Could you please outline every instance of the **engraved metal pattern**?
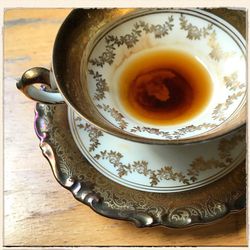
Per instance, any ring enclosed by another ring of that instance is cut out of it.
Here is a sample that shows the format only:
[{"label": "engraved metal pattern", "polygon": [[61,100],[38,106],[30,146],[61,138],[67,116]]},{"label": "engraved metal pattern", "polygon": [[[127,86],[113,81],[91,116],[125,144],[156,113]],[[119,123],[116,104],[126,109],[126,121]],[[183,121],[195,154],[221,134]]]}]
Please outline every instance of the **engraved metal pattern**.
[{"label": "engraved metal pattern", "polygon": [[[71,192],[77,200],[89,206],[96,212],[102,215],[112,218],[121,219],[133,222],[139,227],[144,227],[162,225],[173,228],[181,228],[194,225],[210,223],[230,213],[239,211],[245,208],[246,194],[246,183],[245,162],[241,164],[230,173],[219,180],[207,186],[190,191],[167,194],[151,193],[139,191],[127,188],[107,179],[92,167],[81,154],[77,148],[69,132],[66,112],[67,108],[65,105],[57,106],[37,104],[36,109],[35,127],[37,135],[40,140],[40,146],[44,155],[48,160],[51,166],[53,173],[60,184]],[[231,142],[225,142],[220,147],[228,147]],[[223,155],[224,159],[226,159],[228,155]]]}]

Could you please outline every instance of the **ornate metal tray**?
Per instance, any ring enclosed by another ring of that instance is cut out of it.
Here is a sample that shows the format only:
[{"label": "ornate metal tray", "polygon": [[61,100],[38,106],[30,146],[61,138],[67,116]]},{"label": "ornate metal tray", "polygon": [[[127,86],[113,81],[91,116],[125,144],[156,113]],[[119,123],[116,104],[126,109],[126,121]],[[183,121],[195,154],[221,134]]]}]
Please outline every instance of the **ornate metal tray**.
[{"label": "ornate metal tray", "polygon": [[68,123],[67,114],[67,105],[61,105],[57,106],[51,105],[37,104],[35,112],[35,128],[37,135],[40,140],[40,146],[44,156],[48,159],[55,177],[60,184],[71,192],[76,199],[89,206],[96,212],[102,215],[112,218],[125,220],[134,222],[136,226],[141,227],[161,225],[174,228],[181,228],[193,225],[210,223],[230,213],[236,212],[245,208],[246,198],[246,183],[245,162],[241,163],[231,172],[219,180],[201,188],[183,192],[169,193],[153,193],[134,190],[123,186],[108,179],[93,168],[79,151],[71,135]]}]

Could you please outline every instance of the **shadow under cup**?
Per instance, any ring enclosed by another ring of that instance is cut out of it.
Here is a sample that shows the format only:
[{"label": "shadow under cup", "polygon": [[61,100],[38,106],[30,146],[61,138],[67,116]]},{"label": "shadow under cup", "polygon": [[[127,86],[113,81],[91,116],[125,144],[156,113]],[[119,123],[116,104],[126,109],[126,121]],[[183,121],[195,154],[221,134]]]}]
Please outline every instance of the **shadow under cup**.
[{"label": "shadow under cup", "polygon": [[89,94],[94,105],[103,118],[114,126],[129,134],[141,137],[163,140],[174,140],[196,138],[204,134],[208,134],[230,120],[238,112],[242,111],[245,102],[246,86],[246,72],[245,51],[240,40],[241,36],[231,27],[226,23],[218,25],[217,20],[203,16],[202,12],[189,10],[148,10],[126,15],[105,28],[92,40],[88,53],[88,60],[85,64]]}]

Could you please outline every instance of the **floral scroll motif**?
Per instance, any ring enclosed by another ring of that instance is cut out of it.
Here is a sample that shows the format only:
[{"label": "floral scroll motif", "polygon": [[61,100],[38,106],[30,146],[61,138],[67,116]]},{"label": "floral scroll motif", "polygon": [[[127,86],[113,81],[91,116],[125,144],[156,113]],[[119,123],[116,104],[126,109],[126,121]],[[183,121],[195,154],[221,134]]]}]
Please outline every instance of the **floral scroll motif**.
[{"label": "floral scroll motif", "polygon": [[[143,126],[131,125],[119,111],[110,103],[103,103],[102,100],[106,98],[106,93],[109,92],[109,84],[104,75],[100,73],[104,66],[112,65],[116,57],[117,49],[123,46],[126,49],[134,48],[136,44],[140,41],[144,34],[154,36],[155,39],[160,39],[168,35],[178,26],[184,34],[185,38],[194,42],[204,39],[208,46],[208,51],[207,56],[213,60],[219,62],[223,59],[227,59],[232,54],[236,53],[224,51],[219,39],[219,32],[211,22],[207,22],[203,26],[196,22],[192,23],[193,19],[183,13],[177,16],[171,15],[166,16],[165,20],[158,24],[153,24],[140,19],[135,20],[127,32],[119,35],[111,32],[105,35],[103,39],[104,44],[103,48],[99,54],[90,58],[89,63],[89,75],[94,79],[96,87],[93,98],[96,102],[96,106],[101,112],[108,113],[114,118],[114,124],[119,128],[135,134],[141,133],[145,133],[149,135],[154,135],[158,138],[163,138],[167,140],[179,139],[187,134],[196,132],[197,131],[208,131],[218,126],[222,122],[226,120],[229,114],[227,112],[232,104],[245,94],[245,84],[239,81],[237,72],[234,72],[230,75],[226,75],[222,78],[227,89],[231,91],[221,103],[216,103],[209,115],[213,120],[212,122],[192,125],[187,126],[170,132],[156,128],[151,128]],[[178,25],[174,25],[174,21],[178,21]]]},{"label": "floral scroll motif", "polygon": [[245,86],[245,84],[239,82],[241,81],[238,80],[238,76],[237,72],[232,73],[231,75],[227,76],[224,77],[224,82],[226,86],[229,90],[235,91],[235,90],[244,88]]},{"label": "floral scroll motif", "polygon": [[[99,137],[103,136],[103,132],[100,130],[94,127],[87,123],[81,124],[83,123],[80,123],[76,126],[80,129],[84,129],[84,131],[88,132],[88,135],[91,143],[90,144],[89,148],[89,152],[91,152],[98,148],[99,144],[100,146]],[[81,121],[81,118],[77,117],[76,119],[75,117],[75,121]]]},{"label": "floral scroll motif", "polygon": [[[61,127],[62,121],[67,123],[66,108],[62,109],[66,112],[60,112],[61,106],[46,105],[38,104],[36,108],[39,117],[36,121],[37,130],[45,133],[46,152],[50,153],[52,157],[48,158],[51,165],[55,163],[50,159],[56,159],[56,168],[52,168],[54,174],[62,186],[66,188],[76,197],[76,191],[79,192],[78,201],[86,204],[85,198],[87,193],[88,200],[99,200],[95,198],[101,197],[94,210],[104,215],[108,212],[112,218],[128,219],[133,221],[137,218],[143,218],[137,225],[150,227],[158,224],[169,227],[184,227],[200,223],[210,222],[223,217],[225,213],[242,209],[244,207],[239,207],[239,200],[245,201],[245,164],[238,167],[222,181],[217,182],[205,189],[201,189],[199,200],[195,198],[192,191],[188,191],[186,195],[182,196],[182,192],[178,192],[171,194],[162,194],[147,192],[142,192],[128,188],[122,186],[110,181],[94,170],[92,166],[86,162],[80,152],[75,147],[75,143],[65,128]],[[171,202],[172,199],[183,199],[187,203],[184,207]],[[72,183],[70,186],[65,182],[65,178]],[[95,203],[87,203],[91,207]],[[123,217],[119,216],[123,211]]]},{"label": "floral scroll motif", "polygon": [[[215,108],[212,114],[213,119],[216,119],[220,121],[224,121],[226,119],[225,114],[225,112],[233,102],[243,95],[245,94],[245,84],[240,82],[238,79],[238,75],[237,72],[233,72],[232,74],[228,76],[224,76],[223,80],[227,89],[232,92],[232,94],[228,96],[225,102],[223,103],[218,104]],[[236,90],[239,90],[237,93]]]},{"label": "floral scroll motif", "polygon": [[224,160],[227,163],[231,163],[233,159],[232,158],[230,153],[235,147],[237,145],[241,142],[245,140],[245,134],[243,133],[237,133],[235,136],[230,139],[223,138],[220,142],[218,147],[219,153],[220,158]]},{"label": "floral scroll motif", "polygon": [[103,79],[101,74],[96,71],[95,73],[92,69],[90,71],[89,69],[89,74],[95,79],[96,83],[96,92],[94,96],[94,99],[98,100],[99,102],[100,100],[105,98],[105,92],[108,92],[109,90],[108,84],[105,79]]},{"label": "floral scroll motif", "polygon": [[158,135],[166,139],[172,139],[172,137],[169,132],[165,132],[160,130],[160,129],[145,127],[136,126],[132,128],[131,131],[132,132],[136,133],[137,132],[146,132],[150,134]]},{"label": "floral scroll motif", "polygon": [[208,45],[212,48],[211,52],[209,54],[210,57],[216,61],[220,61],[222,58],[226,56],[226,53],[224,53],[218,41],[217,40],[215,31],[213,31],[210,36],[208,41]]},{"label": "floral scroll motif", "polygon": [[180,28],[188,32],[187,34],[187,38],[191,40],[200,40],[201,38],[205,38],[211,33],[213,26],[212,24],[208,24],[207,27],[199,28],[196,26],[190,23],[188,23],[188,21],[184,15],[182,13],[179,19],[180,23]]},{"label": "floral scroll motif", "polygon": [[219,168],[223,169],[228,167],[227,166],[233,162],[233,159],[231,153],[234,148],[240,143],[244,141],[245,137],[244,133],[238,133],[233,136],[233,137],[229,139],[227,138],[221,139],[219,143],[218,148],[219,159],[210,159],[206,160],[202,157],[198,157],[190,164],[190,168],[188,170],[187,175],[190,176],[190,180],[194,182],[195,181],[196,181],[199,175],[200,171],[203,171],[215,168]]},{"label": "floral scroll motif", "polygon": [[180,23],[180,28],[188,32],[186,37],[191,40],[200,40],[200,39],[208,37],[208,44],[212,50],[210,51],[209,56],[216,61],[218,61],[222,59],[222,58],[226,56],[226,53],[224,53],[217,39],[215,30],[213,30],[213,25],[209,23],[206,27],[200,28],[188,22],[188,21],[184,15],[181,15],[180,19],[179,17]]},{"label": "floral scroll motif", "polygon": [[210,123],[209,123],[204,123],[196,126],[194,125],[187,126],[183,128],[179,129],[171,134],[170,132],[163,131],[159,129],[155,128],[144,127],[136,126],[131,129],[131,132],[135,132],[133,133],[140,132],[144,132],[155,135],[160,136],[163,138],[171,140],[172,139],[177,139],[186,134],[186,133],[190,133],[195,131],[205,129],[214,128],[218,125]]},{"label": "floral scroll motif", "polygon": [[181,136],[187,134],[185,133],[190,133],[195,131],[205,129],[209,129],[209,128],[211,129],[216,127],[216,124],[208,123],[202,123],[204,124],[200,124],[196,126],[194,125],[190,125],[183,128],[179,129],[173,133],[175,136],[175,138],[179,138]]},{"label": "floral scroll motif", "polygon": [[125,120],[123,115],[118,111],[114,108],[112,108],[108,105],[104,104],[101,105],[99,104],[96,106],[100,109],[102,109],[107,112],[111,114],[111,115],[118,123],[120,128],[122,129],[126,129],[128,125],[128,124]]},{"label": "floral scroll motif", "polygon": [[212,114],[212,118],[221,121],[226,121],[225,112],[233,102],[246,93],[244,92],[246,91],[240,91],[238,92],[233,94],[228,96],[228,97],[224,103],[221,103],[216,106]]},{"label": "floral scroll motif", "polygon": [[169,16],[167,22],[166,20],[164,24],[161,24],[155,25],[147,23],[144,21],[140,21],[136,22],[133,26],[133,28],[130,33],[120,36],[112,35],[108,35],[105,37],[106,47],[105,45],[105,50],[98,58],[90,59],[90,64],[98,66],[103,67],[105,63],[112,65],[116,55],[115,52],[116,48],[121,47],[119,46],[125,45],[128,49],[134,47],[137,42],[139,41],[139,37],[141,37],[143,31],[147,34],[154,34],[155,38],[162,38],[162,37],[167,35],[172,29],[174,25],[173,24],[173,20],[174,22],[173,16]]},{"label": "floral scroll motif", "polygon": [[98,160],[100,159],[107,160],[111,163],[116,170],[120,178],[129,174],[133,173],[137,173],[149,178],[151,186],[157,186],[161,180],[171,180],[175,181],[177,180],[181,183],[188,185],[196,181],[201,171],[204,171],[216,168],[226,169],[233,161],[231,154],[232,150],[240,143],[244,140],[244,133],[236,133],[232,138],[228,139],[225,138],[221,140],[218,146],[218,151],[219,159],[209,158],[211,159],[204,159],[204,157],[200,156],[193,160],[190,164],[186,175],[180,171],[174,170],[173,166],[163,166],[162,168],[155,170],[150,169],[148,161],[144,160],[133,161],[132,163],[124,164],[121,162],[124,157],[120,152],[112,150],[105,150],[98,153],[93,157]]},{"label": "floral scroll motif", "polygon": [[188,170],[187,175],[190,176],[190,179],[193,183],[194,182],[196,181],[198,177],[200,172],[215,168],[226,168],[227,166],[224,162],[219,160],[213,159],[206,160],[202,157],[198,157],[190,164],[190,168]]},{"label": "floral scroll motif", "polygon": [[160,169],[156,170],[149,169],[148,162],[144,160],[138,161],[133,161],[132,163],[124,164],[121,161],[124,156],[119,152],[110,150],[111,151],[104,150],[94,156],[94,158],[98,160],[101,159],[105,159],[109,161],[116,169],[119,177],[122,177],[134,172],[141,174],[147,177],[149,177],[151,186],[155,186],[162,180],[177,180],[182,183],[185,184],[189,184],[189,181],[187,177],[181,172],[175,171],[172,166],[165,166]]}]

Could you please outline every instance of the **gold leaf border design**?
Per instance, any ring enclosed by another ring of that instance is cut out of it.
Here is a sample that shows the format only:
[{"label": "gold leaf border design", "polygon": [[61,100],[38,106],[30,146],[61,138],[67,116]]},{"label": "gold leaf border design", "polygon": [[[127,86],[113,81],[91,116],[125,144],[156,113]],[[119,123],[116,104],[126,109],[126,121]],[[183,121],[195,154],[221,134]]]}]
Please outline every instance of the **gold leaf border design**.
[{"label": "gold leaf border design", "polygon": [[224,160],[225,162],[230,163],[232,162],[232,157],[231,159],[230,153],[236,146],[237,145],[241,142],[246,140],[246,135],[242,133],[237,133],[235,136],[230,139],[222,138],[219,143],[218,148],[220,158]]},{"label": "gold leaf border design", "polygon": [[219,168],[223,169],[228,167],[228,165],[232,163],[233,159],[231,155],[232,150],[241,142],[243,142],[246,136],[242,133],[237,133],[231,138],[225,138],[221,139],[218,145],[218,154],[220,158],[220,160],[212,159],[206,160],[202,157],[201,156],[197,158],[190,164],[190,168],[188,170],[187,175],[190,176],[190,181],[195,182],[196,181],[198,177],[200,172],[203,171],[215,168]]},{"label": "gold leaf border design", "polygon": [[193,25],[187,21],[186,17],[182,14],[181,15],[179,19],[180,23],[180,28],[188,32],[186,37],[191,40],[199,40],[203,37],[204,38],[209,35],[212,30],[213,26],[212,24],[208,24],[207,27],[199,28],[197,26]]},{"label": "gold leaf border design", "polygon": [[173,180],[173,181],[177,180],[182,183],[187,185],[190,184],[189,181],[181,171],[180,172],[174,171],[173,167],[171,166],[165,166],[160,169],[156,170],[151,170],[148,166],[148,162],[144,160],[138,161],[133,161],[132,163],[128,163],[127,165],[123,164],[121,160],[124,156],[119,152],[110,150],[111,151],[104,150],[94,156],[94,158],[98,160],[100,159],[107,160],[115,167],[119,177],[122,178],[122,177],[134,172],[141,174],[147,177],[149,177],[151,186],[155,186],[162,180]]},{"label": "gold leaf border design", "polygon": [[[102,136],[104,136],[103,132],[100,130],[94,127],[87,123],[81,124],[83,123],[80,123],[75,125],[80,129],[82,129],[87,132],[90,140],[89,152],[92,152],[96,150],[100,144],[99,139]],[[81,118],[79,117],[77,117],[73,120],[77,121],[81,121]]]},{"label": "gold leaf border design", "polygon": [[215,107],[213,112],[212,114],[212,118],[215,120],[223,121],[227,119],[226,118],[224,112],[228,109],[231,104],[233,104],[233,101],[238,99],[240,97],[245,94],[245,84],[240,82],[238,79],[238,74],[237,72],[233,72],[231,75],[225,76],[224,76],[223,80],[226,87],[229,91],[235,91],[239,89],[241,91],[239,91],[228,96],[225,102],[224,103],[220,103]]},{"label": "gold leaf border design", "polygon": [[129,131],[134,133],[139,132],[145,132],[151,134],[160,136],[163,138],[171,140],[172,138],[177,139],[179,138],[187,133],[194,132],[198,130],[206,129],[210,128],[214,128],[218,125],[210,123],[209,123],[204,123],[196,126],[194,125],[187,126],[183,128],[179,129],[171,134],[170,132],[163,131],[159,129],[155,128],[145,127],[135,126]]},{"label": "gold leaf border design", "polygon": [[228,76],[224,76],[223,80],[224,80],[225,85],[230,91],[234,91],[238,89],[242,89],[245,88],[245,84],[244,83],[240,83],[240,81],[238,79],[238,74],[237,72],[233,72],[232,74]]},{"label": "gold leaf border design", "polygon": [[221,59],[226,57],[226,56],[230,54],[223,52],[223,51],[218,41],[217,40],[216,34],[214,30],[210,35],[208,42],[208,44],[211,48],[212,49],[209,54],[209,55],[212,59],[216,61],[220,61]]},{"label": "gold leaf border design", "polygon": [[132,163],[124,164],[122,162],[123,155],[119,152],[111,150],[109,151],[105,150],[98,153],[93,157],[98,160],[100,159],[107,160],[115,167],[119,177],[122,178],[122,177],[135,172],[149,178],[151,186],[157,186],[161,180],[171,180],[175,181],[177,180],[181,183],[189,185],[197,180],[199,175],[201,171],[204,171],[217,168],[225,169],[233,162],[233,158],[231,156],[231,152],[238,144],[244,140],[244,135],[242,132],[241,134],[237,133],[232,138],[228,139],[225,138],[220,141],[218,147],[218,154],[221,159],[214,159],[214,158],[206,160],[201,155],[192,161],[187,170],[187,176],[180,171],[175,171],[172,166],[165,166],[157,170],[153,170],[148,167],[148,162],[144,160],[134,161]]},{"label": "gold leaf border design", "polygon": [[200,28],[190,23],[188,23],[188,21],[185,16],[182,13],[179,19],[180,23],[180,28],[183,30],[187,31],[187,36],[185,37],[191,40],[200,40],[203,38],[209,37],[208,40],[208,45],[211,49],[209,55],[212,59],[216,61],[220,61],[223,58],[230,55],[230,53],[224,53],[217,39],[215,30],[213,28],[213,24],[209,23],[206,27]]},{"label": "gold leaf border design", "polygon": [[212,114],[212,117],[214,120],[225,121],[226,119],[224,112],[226,111],[233,102],[235,100],[236,100],[244,94],[245,94],[245,91],[240,91],[238,92],[233,94],[229,96],[228,97],[224,103],[219,103],[215,108]]},{"label": "gold leaf border design", "polygon": [[169,132],[166,132],[156,128],[142,127],[138,126],[134,126],[130,131],[134,133],[139,132],[146,132],[150,134],[158,135],[166,139],[172,139],[172,137]]},{"label": "gold leaf border design", "polygon": [[228,166],[224,162],[219,160],[213,159],[206,160],[202,157],[198,157],[190,164],[190,168],[188,170],[187,175],[190,176],[190,180],[193,182],[195,182],[196,181],[198,177],[200,172],[203,171],[215,168],[225,168]]},{"label": "gold leaf border design", "polygon": [[181,136],[186,134],[187,133],[194,132],[198,130],[207,129],[211,128],[212,129],[216,127],[217,127],[217,125],[212,123],[202,123],[204,124],[200,124],[196,126],[194,125],[190,125],[180,129],[177,130],[179,131],[174,132],[175,138],[179,138]]},{"label": "gold leaf border design", "polygon": [[[115,49],[125,44],[128,49],[133,47],[138,42],[142,32],[149,33],[153,33],[156,38],[161,38],[169,33],[170,30],[172,30],[173,26],[172,22],[174,21],[173,16],[170,16],[164,24],[160,25],[160,24],[156,25],[150,24],[143,21],[139,21],[134,24],[131,32],[123,36],[107,35],[105,38],[106,45],[105,46],[105,50],[98,58],[90,59],[89,62],[94,66],[103,68],[106,63],[112,65],[116,55]],[[92,75],[96,82],[96,87],[97,85],[96,92],[93,98],[99,101],[107,97],[104,94],[110,90],[106,81],[99,72],[94,72],[94,69],[89,69],[89,74]]]},{"label": "gold leaf border design", "polygon": [[111,115],[115,120],[116,121],[118,122],[119,128],[121,128],[123,130],[127,128],[128,124],[128,122],[126,122],[123,115],[118,111],[114,108],[109,106],[110,105],[104,104],[100,105],[99,103],[97,106],[98,108],[103,110],[111,114]]},{"label": "gold leaf border design", "polygon": [[154,34],[155,38],[161,38],[167,35],[174,25],[173,24],[174,19],[172,15],[167,18],[169,19],[162,24],[155,25],[151,24],[150,24],[144,21],[139,21],[134,24],[132,29],[130,33],[120,36],[119,37],[115,35],[109,35],[105,36],[105,40],[106,44],[105,46],[105,50],[98,58],[90,59],[89,62],[94,66],[103,67],[106,63],[110,65],[112,65],[116,55],[114,51],[117,48],[124,45],[129,49],[129,48],[133,48],[135,44],[139,41],[138,38],[141,37],[142,32],[145,32],[146,34],[150,33]]},{"label": "gold leaf border design", "polygon": [[96,89],[95,93],[94,98],[95,99],[99,101],[105,98],[106,98],[105,93],[105,92],[109,92],[109,89],[108,84],[105,79],[102,78],[102,74],[101,74],[97,71],[95,72],[91,69],[88,71],[91,76],[95,79],[96,83]]},{"label": "gold leaf border design", "polygon": [[[133,47],[138,42],[142,32],[155,34],[155,38],[160,38],[168,34],[170,30],[174,27],[173,23],[174,19],[171,15],[164,24],[154,25],[147,23],[144,21],[139,21],[135,23],[131,32],[123,36],[106,35],[105,39],[106,45],[106,50],[97,58],[90,60],[90,63],[102,68],[105,63],[112,64],[116,54],[114,53],[115,49],[123,45],[125,45],[128,49]],[[213,28],[213,24],[209,23],[206,27],[199,28],[189,22],[185,15],[181,14],[179,18],[179,23],[182,30],[187,31],[187,38],[191,40],[200,40],[208,37],[208,44],[212,50],[208,55],[214,60],[218,61],[230,54],[224,53],[217,40],[215,31]],[[208,123],[204,123],[196,126],[192,125],[186,127],[175,131],[171,134],[168,132],[153,128],[135,126],[129,131],[133,133],[144,132],[167,139],[178,139],[182,136],[190,132],[194,132],[203,129],[215,128],[219,124]],[[230,95],[225,102],[216,105],[212,113],[212,119],[222,122],[227,119],[226,118],[224,113],[234,101],[245,93],[241,91]],[[102,99],[106,98],[104,92],[108,92],[109,90],[107,82],[103,79],[101,74],[90,69],[89,72],[93,76],[97,83],[97,89],[94,98],[99,101]],[[111,114],[111,115],[118,123],[119,128],[123,129],[123,130],[127,128],[128,124],[121,113],[114,108],[104,104],[98,104],[97,107]],[[234,72],[232,75],[223,77],[226,87],[230,90],[235,90],[238,88],[242,89],[245,86],[237,81],[237,72]]]},{"label": "gold leaf border design", "polygon": [[[85,199],[86,195],[82,196],[83,190],[92,200],[97,200],[95,194],[99,194],[101,198],[94,209],[101,213],[109,212],[112,218],[118,218],[117,213],[118,210],[124,214],[122,218],[133,220],[138,217],[146,219],[139,225],[148,227],[160,224],[169,227],[181,227],[198,223],[207,223],[222,217],[229,212],[242,209],[238,206],[239,200],[244,202],[245,192],[245,168],[243,164],[237,167],[232,174],[228,175],[223,182],[217,182],[201,192],[201,198],[195,199],[197,197],[193,191],[186,191],[191,195],[186,196],[184,192],[166,193],[162,194],[149,192],[143,192],[124,187],[114,182],[111,182],[93,169],[93,167],[84,160],[82,155],[77,149],[74,141],[65,128],[61,127],[62,123],[67,123],[66,108],[62,106],[56,106],[55,113],[50,110],[55,106],[49,105],[48,114],[45,106],[37,103],[36,110],[39,116],[36,120],[36,126],[39,132],[43,132],[45,143],[50,146],[49,153],[55,154],[56,166],[52,170],[60,184],[76,195],[74,187],[76,183],[80,184],[78,200],[86,204]],[[173,202],[169,202],[169,198],[178,200],[183,199],[187,201],[187,205],[184,207]],[[148,216],[150,215],[152,219],[152,223],[148,224]],[[44,126],[44,117],[48,123],[49,127]],[[67,186],[69,180],[73,186]],[[187,215],[183,210],[188,211]],[[47,114],[52,115],[48,117]],[[82,181],[81,184],[78,180]]]}]

